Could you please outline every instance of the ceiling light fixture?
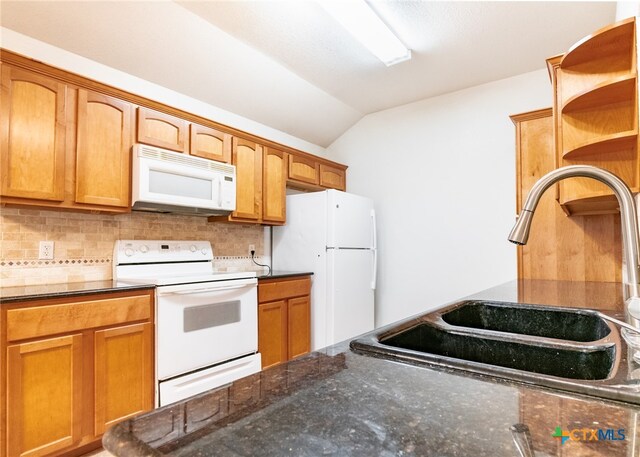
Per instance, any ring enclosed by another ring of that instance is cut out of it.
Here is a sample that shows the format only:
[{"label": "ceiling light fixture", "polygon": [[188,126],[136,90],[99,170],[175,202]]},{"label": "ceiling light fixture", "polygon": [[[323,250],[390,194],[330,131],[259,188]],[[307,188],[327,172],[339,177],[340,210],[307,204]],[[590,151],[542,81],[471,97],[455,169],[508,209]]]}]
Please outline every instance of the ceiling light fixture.
[{"label": "ceiling light fixture", "polygon": [[411,59],[411,51],[406,47],[401,42],[373,10],[365,0],[319,0],[318,3],[347,30],[387,66]]}]

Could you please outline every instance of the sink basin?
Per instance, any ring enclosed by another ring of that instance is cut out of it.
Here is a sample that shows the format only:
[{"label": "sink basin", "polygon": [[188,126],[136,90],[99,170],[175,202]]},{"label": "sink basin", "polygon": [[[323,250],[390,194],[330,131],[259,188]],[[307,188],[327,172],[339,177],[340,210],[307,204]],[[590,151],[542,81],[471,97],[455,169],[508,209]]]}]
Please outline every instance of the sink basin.
[{"label": "sink basin", "polygon": [[611,345],[596,346],[591,348],[569,347],[548,342],[535,344],[461,334],[444,330],[428,324],[419,324],[381,341],[382,344],[398,348],[497,366],[566,378],[595,380],[607,378],[612,369],[615,357],[615,347]]},{"label": "sink basin", "polygon": [[507,303],[474,301],[464,304],[442,315],[442,319],[449,325],[552,338],[581,342],[587,342],[600,340],[611,333],[608,323],[592,311],[584,310],[570,310],[528,305],[516,305]]},{"label": "sink basin", "polygon": [[619,331],[596,311],[501,302],[466,300],[370,333],[350,342],[351,349],[357,353],[411,364],[451,368],[613,399],[640,403],[640,384],[615,377],[621,362],[622,347]]}]

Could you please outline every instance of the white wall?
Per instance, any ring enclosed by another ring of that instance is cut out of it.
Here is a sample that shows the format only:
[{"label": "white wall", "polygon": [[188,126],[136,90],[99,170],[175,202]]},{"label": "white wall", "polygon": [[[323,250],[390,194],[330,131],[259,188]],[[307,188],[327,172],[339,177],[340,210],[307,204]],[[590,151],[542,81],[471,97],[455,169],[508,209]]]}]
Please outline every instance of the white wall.
[{"label": "white wall", "polygon": [[328,158],[348,164],[348,191],[374,198],[378,215],[380,261],[376,297],[377,326],[383,325],[475,292],[516,278],[516,250],[506,239],[515,216],[515,131],[508,115],[551,106],[553,92],[545,69],[521,75],[368,115],[335,141],[327,150]]}]

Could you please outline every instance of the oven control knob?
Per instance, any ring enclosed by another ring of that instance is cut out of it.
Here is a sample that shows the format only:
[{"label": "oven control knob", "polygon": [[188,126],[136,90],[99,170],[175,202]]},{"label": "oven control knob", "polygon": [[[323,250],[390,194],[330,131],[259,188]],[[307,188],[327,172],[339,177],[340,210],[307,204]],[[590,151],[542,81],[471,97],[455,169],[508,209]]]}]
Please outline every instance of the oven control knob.
[{"label": "oven control knob", "polygon": [[126,256],[130,257],[131,256],[134,254],[134,250],[130,248],[126,248],[124,252]]},{"label": "oven control knob", "polygon": [[149,251],[149,247],[146,245],[141,245],[139,249],[141,253],[147,253]]},{"label": "oven control knob", "polygon": [[196,252],[197,250],[197,249],[196,245],[191,245],[189,249],[190,249],[191,252]]},{"label": "oven control knob", "polygon": [[201,251],[202,254],[205,255],[206,255],[208,251],[207,250],[206,248],[203,248]]}]

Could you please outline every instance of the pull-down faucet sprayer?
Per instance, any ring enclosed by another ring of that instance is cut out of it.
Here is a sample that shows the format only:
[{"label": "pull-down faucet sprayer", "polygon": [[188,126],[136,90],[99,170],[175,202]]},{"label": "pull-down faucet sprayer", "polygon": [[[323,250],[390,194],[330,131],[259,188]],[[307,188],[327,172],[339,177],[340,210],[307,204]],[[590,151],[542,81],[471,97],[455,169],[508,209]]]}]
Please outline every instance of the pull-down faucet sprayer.
[{"label": "pull-down faucet sprayer", "polygon": [[[609,186],[613,191],[619,203],[622,229],[623,259],[626,264],[626,268],[623,272],[623,292],[627,321],[634,327],[640,330],[640,285],[638,225],[637,211],[632,194],[628,186],[619,178],[610,172],[596,167],[584,165],[574,165],[556,169],[543,176],[534,184],[529,193],[519,216],[509,236],[509,241],[521,245],[527,244],[532,217],[541,196],[550,187],[557,182],[566,178],[575,177],[583,177],[595,179]],[[640,336],[623,328],[622,332],[625,339],[634,349],[640,350]]]}]

